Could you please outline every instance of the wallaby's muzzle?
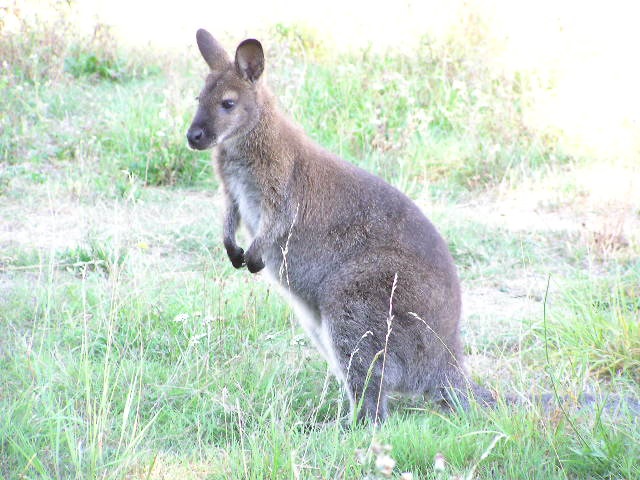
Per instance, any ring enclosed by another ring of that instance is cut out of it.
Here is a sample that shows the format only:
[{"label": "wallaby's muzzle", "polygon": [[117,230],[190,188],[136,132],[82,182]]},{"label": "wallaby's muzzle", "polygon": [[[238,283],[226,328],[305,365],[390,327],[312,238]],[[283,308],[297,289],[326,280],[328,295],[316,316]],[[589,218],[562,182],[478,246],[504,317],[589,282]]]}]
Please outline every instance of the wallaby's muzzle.
[{"label": "wallaby's muzzle", "polygon": [[216,144],[216,136],[211,131],[209,119],[205,109],[201,106],[200,106],[186,134],[189,145],[192,149],[199,150],[204,150],[213,146]]},{"label": "wallaby's muzzle", "polygon": [[192,124],[187,133],[187,138],[189,145],[192,149],[199,150],[204,150],[215,145],[215,140],[212,136],[207,134],[205,128]]},{"label": "wallaby's muzzle", "polygon": [[187,133],[187,137],[189,145],[192,149],[203,150],[207,148],[209,142],[207,139],[203,128],[199,127],[191,127]]}]

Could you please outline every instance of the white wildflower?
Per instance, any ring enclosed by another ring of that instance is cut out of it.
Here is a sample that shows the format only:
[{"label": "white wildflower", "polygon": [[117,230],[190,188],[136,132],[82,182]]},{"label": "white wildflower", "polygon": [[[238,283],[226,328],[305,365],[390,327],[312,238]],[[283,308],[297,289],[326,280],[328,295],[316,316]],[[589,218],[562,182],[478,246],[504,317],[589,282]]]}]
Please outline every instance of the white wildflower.
[{"label": "white wildflower", "polygon": [[381,454],[376,458],[375,465],[379,472],[386,477],[390,477],[392,475],[396,462],[392,457],[386,454]]}]

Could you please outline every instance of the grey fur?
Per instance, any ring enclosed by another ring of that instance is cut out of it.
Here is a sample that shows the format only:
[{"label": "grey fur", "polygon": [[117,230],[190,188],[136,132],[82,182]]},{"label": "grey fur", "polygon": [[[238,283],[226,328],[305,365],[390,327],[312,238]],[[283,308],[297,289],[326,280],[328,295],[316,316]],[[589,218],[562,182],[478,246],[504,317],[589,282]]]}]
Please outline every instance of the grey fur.
[{"label": "grey fur", "polygon": [[[240,43],[233,62],[219,47],[211,35],[201,29],[197,36],[199,49],[212,69],[200,96],[198,110],[187,135],[192,149],[215,148],[215,160],[227,202],[224,229],[224,245],[235,268],[245,265],[251,273],[265,269],[280,284],[299,315],[302,324],[346,388],[353,412],[360,419],[383,420],[387,414],[387,395],[391,392],[444,395],[445,400],[465,404],[471,394],[488,403],[493,401],[491,394],[471,381],[464,370],[459,324],[461,306],[459,280],[447,245],[431,223],[408,197],[381,179],[341,159],[316,144],[282,114],[260,75],[264,67],[263,47],[254,39]],[[236,244],[235,232],[241,219],[254,239],[246,252]],[[235,105],[228,109],[230,97]]]}]

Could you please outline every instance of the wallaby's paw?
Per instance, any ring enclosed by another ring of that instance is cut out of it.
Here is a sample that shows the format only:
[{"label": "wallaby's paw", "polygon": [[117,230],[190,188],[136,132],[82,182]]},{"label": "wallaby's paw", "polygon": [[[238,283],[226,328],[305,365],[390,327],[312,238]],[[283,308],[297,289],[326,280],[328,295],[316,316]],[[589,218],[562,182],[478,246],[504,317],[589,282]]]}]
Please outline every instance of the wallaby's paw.
[{"label": "wallaby's paw", "polygon": [[261,250],[257,243],[254,241],[249,248],[244,256],[245,263],[250,273],[256,273],[263,269],[265,265],[262,259]]},{"label": "wallaby's paw", "polygon": [[262,270],[265,266],[264,262],[263,261],[260,257],[254,258],[246,258],[245,256],[246,261],[246,265],[250,273],[256,273]]},{"label": "wallaby's paw", "polygon": [[244,251],[241,247],[235,246],[233,247],[227,247],[227,253],[229,258],[234,268],[238,269],[244,266],[245,262],[244,255]]}]

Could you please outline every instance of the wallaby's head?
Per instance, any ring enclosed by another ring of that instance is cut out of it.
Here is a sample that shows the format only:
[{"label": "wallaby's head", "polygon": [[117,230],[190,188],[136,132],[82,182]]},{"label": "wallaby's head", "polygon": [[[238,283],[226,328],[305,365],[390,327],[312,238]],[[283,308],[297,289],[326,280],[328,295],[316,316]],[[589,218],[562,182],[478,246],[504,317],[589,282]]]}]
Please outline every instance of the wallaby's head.
[{"label": "wallaby's head", "polygon": [[211,71],[198,98],[199,104],[196,114],[187,133],[187,137],[190,147],[200,150],[204,150],[231,138],[241,135],[251,130],[259,120],[260,112],[258,81],[264,69],[264,56],[261,44],[255,38],[242,41],[237,48],[234,61],[231,60],[227,53],[208,31],[199,29],[196,36],[199,49]]}]

